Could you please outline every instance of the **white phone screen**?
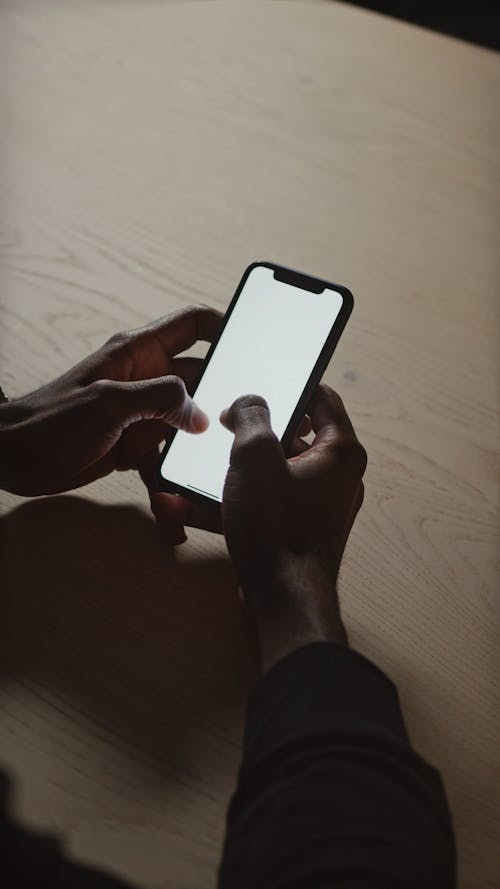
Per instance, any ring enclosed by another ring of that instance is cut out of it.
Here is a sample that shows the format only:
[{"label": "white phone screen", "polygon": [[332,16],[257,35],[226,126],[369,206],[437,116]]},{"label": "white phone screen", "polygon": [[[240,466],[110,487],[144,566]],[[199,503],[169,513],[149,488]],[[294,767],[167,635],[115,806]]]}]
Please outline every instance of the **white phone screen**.
[{"label": "white phone screen", "polygon": [[307,382],[343,304],[343,298],[336,290],[326,288],[319,294],[276,280],[272,268],[257,265],[249,275],[194,395],[194,399],[211,421],[205,433],[194,435],[178,430],[161,466],[161,474],[166,480],[221,502],[224,483],[229,464],[233,435],[220,424],[219,414],[237,398],[247,394],[257,394],[265,398],[269,406],[272,427],[278,438],[282,438]]}]

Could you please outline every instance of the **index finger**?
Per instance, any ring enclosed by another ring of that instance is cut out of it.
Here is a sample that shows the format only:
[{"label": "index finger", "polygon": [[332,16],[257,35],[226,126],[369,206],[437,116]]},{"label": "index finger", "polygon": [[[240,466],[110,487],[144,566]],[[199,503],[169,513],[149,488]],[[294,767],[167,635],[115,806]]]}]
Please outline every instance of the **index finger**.
[{"label": "index finger", "polygon": [[146,338],[152,337],[158,341],[169,356],[173,356],[189,348],[199,340],[212,342],[219,331],[223,317],[223,313],[211,307],[199,304],[187,307],[131,332],[133,335]]}]

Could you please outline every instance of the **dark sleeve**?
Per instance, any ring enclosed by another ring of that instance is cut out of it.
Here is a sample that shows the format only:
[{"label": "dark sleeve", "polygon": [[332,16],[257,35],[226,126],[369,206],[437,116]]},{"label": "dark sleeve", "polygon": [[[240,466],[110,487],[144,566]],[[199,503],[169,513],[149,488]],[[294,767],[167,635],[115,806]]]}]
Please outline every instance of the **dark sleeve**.
[{"label": "dark sleeve", "polygon": [[454,838],[447,803],[439,773],[419,757],[410,746],[394,684],[365,657],[334,643],[315,643],[297,650],[280,661],[262,680],[249,701],[242,763],[237,788],[228,812],[226,837],[219,877],[219,889],[424,889],[450,889],[455,885]]}]

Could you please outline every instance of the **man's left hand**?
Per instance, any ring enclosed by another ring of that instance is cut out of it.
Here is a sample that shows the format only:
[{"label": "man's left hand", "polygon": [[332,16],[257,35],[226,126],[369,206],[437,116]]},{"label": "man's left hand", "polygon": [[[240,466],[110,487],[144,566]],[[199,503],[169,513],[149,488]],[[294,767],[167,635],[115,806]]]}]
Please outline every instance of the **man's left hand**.
[{"label": "man's left hand", "polygon": [[198,340],[213,341],[223,317],[219,312],[204,306],[192,306],[142,328],[113,336],[104,346],[59,378],[28,395],[0,405],[0,487],[13,493],[29,496],[53,494],[80,487],[115,470],[138,468],[158,453],[158,446],[172,426],[194,433],[202,432],[208,427],[208,419],[190,397],[201,370],[202,360],[190,357],[174,357],[188,349]]}]

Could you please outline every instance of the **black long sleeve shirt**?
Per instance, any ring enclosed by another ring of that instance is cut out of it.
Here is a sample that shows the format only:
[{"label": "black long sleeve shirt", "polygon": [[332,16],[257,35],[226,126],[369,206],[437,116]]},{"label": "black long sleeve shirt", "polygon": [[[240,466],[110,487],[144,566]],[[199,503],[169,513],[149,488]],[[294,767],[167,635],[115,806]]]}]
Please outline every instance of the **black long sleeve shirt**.
[{"label": "black long sleeve shirt", "polygon": [[455,884],[455,851],[450,816],[439,774],[411,749],[394,685],[375,665],[352,650],[330,643],[316,643],[299,649],[276,664],[260,683],[249,702],[243,756],[236,793],[229,808],[226,839],[219,878],[219,889],[429,889],[451,889]]},{"label": "black long sleeve shirt", "polygon": [[[350,650],[327,642],[304,646],[278,663],[260,682],[249,702],[242,763],[237,788],[229,809],[225,843],[219,878],[219,889],[451,889],[454,885],[454,840],[447,803],[438,773],[411,750],[394,685],[370,661]],[[7,783],[0,781],[0,877],[10,889],[49,886],[54,889],[132,889],[131,885],[68,860],[57,841],[19,828],[7,815]]]}]

